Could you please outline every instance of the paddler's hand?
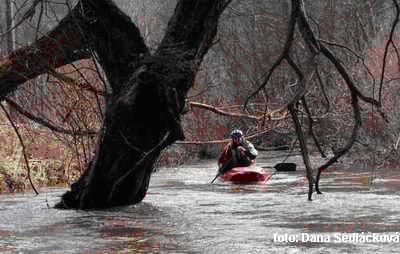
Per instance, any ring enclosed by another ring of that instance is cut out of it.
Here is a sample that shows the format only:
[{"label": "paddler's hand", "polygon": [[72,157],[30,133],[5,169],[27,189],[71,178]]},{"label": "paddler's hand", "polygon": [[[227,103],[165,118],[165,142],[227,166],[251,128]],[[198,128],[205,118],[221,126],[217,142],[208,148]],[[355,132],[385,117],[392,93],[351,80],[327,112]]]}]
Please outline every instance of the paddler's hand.
[{"label": "paddler's hand", "polygon": [[246,149],[244,147],[240,146],[239,145],[238,150],[240,154],[240,156],[243,156],[241,157],[245,156]]}]

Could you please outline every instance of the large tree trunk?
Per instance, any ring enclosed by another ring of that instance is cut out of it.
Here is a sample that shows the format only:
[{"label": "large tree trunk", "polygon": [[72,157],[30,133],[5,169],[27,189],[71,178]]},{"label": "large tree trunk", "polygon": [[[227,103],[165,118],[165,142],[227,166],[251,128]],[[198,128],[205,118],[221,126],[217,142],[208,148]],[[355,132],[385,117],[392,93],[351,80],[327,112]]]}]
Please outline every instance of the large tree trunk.
[{"label": "large tree trunk", "polygon": [[54,30],[31,45],[13,52],[5,63],[1,64],[0,83],[0,98],[15,90],[18,86],[26,81],[60,66],[91,56],[93,51],[104,71],[110,88],[107,92],[105,116],[94,158],[78,181],[71,186],[71,190],[65,193],[56,207],[83,209],[100,208],[137,203],[144,198],[155,162],[164,148],[176,141],[184,138],[180,118],[184,108],[186,95],[191,87],[200,63],[210,47],[216,32],[220,15],[231,0],[179,0],[174,13],[169,22],[164,38],[155,54],[151,55],[136,25],[110,0],[81,0]]},{"label": "large tree trunk", "polygon": [[99,208],[136,203],[142,200],[145,194],[153,167],[162,149],[178,139],[184,139],[180,125],[179,116],[182,111],[184,103],[184,97],[178,93],[174,86],[187,79],[187,75],[157,62],[150,62],[143,65],[137,70],[126,88],[112,98],[107,108],[100,145],[94,160],[80,180],[71,187],[71,191],[66,193],[58,207],[78,208],[82,209],[93,208]]},{"label": "large tree trunk", "polygon": [[[57,207],[82,209],[99,208],[137,203],[144,198],[155,162],[164,148],[176,141],[184,138],[180,120],[185,104],[185,97],[192,84],[201,61],[209,48],[216,33],[219,17],[229,1],[225,0],[180,0],[170,21],[164,38],[155,54],[151,56],[146,48],[140,47],[142,39],[137,31],[115,38],[115,31],[100,29],[115,23],[116,17],[124,16],[116,8],[111,16],[109,7],[105,13],[102,4],[112,5],[112,1],[88,1],[88,7],[95,12],[91,15],[101,15],[94,27],[99,28],[94,35],[99,42],[95,48],[114,93],[107,101],[106,114],[98,150],[94,159],[82,177],[71,187],[71,191],[65,193]],[[126,40],[126,36],[130,37],[127,41],[132,47],[121,47],[121,40]],[[133,46],[137,46],[135,52],[142,52],[139,56],[131,53]]]}]

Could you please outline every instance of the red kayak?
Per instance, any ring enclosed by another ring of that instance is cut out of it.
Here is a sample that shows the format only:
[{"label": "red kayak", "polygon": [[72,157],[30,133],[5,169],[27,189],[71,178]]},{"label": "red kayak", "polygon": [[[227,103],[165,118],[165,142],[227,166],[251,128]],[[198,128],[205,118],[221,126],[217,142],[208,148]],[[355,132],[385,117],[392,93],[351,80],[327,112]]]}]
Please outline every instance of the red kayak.
[{"label": "red kayak", "polygon": [[237,167],[228,171],[222,175],[221,174],[220,179],[224,181],[228,181],[236,183],[240,183],[244,184],[249,183],[262,183],[268,181],[271,177],[273,175],[259,168],[255,167]]}]

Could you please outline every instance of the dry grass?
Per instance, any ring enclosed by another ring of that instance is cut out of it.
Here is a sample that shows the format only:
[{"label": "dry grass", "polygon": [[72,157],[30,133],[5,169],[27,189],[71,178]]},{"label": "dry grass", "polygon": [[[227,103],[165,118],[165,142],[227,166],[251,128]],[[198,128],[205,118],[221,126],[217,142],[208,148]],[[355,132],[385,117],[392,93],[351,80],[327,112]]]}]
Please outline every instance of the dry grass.
[{"label": "dry grass", "polygon": [[[76,151],[64,145],[58,140],[48,131],[44,129],[33,128],[28,125],[20,125],[20,131],[23,136],[24,143],[27,150],[27,155],[29,163],[30,175],[35,187],[66,186],[75,180],[81,173],[81,168],[77,160]],[[22,147],[13,129],[7,122],[3,115],[0,113],[0,148],[0,193],[5,193],[27,191],[32,190],[28,180],[28,170],[23,156]]]}]

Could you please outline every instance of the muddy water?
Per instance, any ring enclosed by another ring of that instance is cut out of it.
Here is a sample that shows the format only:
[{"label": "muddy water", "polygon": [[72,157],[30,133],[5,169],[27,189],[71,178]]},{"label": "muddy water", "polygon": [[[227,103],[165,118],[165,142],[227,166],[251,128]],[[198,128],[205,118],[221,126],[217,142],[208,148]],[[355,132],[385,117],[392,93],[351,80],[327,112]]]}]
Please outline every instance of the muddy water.
[{"label": "muddy water", "polygon": [[[54,205],[65,190],[59,189],[48,189],[36,197],[31,194],[0,195],[0,253],[7,253],[391,253],[397,253],[400,246],[397,235],[400,230],[399,203],[400,185],[400,173],[395,169],[378,170],[371,185],[371,169],[355,169],[348,171],[326,172],[321,183],[324,194],[314,196],[314,201],[310,202],[306,201],[307,185],[302,168],[295,172],[276,173],[266,185],[235,185],[218,182],[209,184],[215,173],[215,161],[203,161],[177,168],[160,169],[152,177],[148,194],[143,202],[135,206],[116,208],[105,211],[62,211],[49,208]],[[280,161],[278,157],[268,161],[262,158],[257,161],[261,166],[270,166]],[[289,157],[290,161],[299,162],[300,156]],[[369,243],[361,235],[368,236]]]}]

